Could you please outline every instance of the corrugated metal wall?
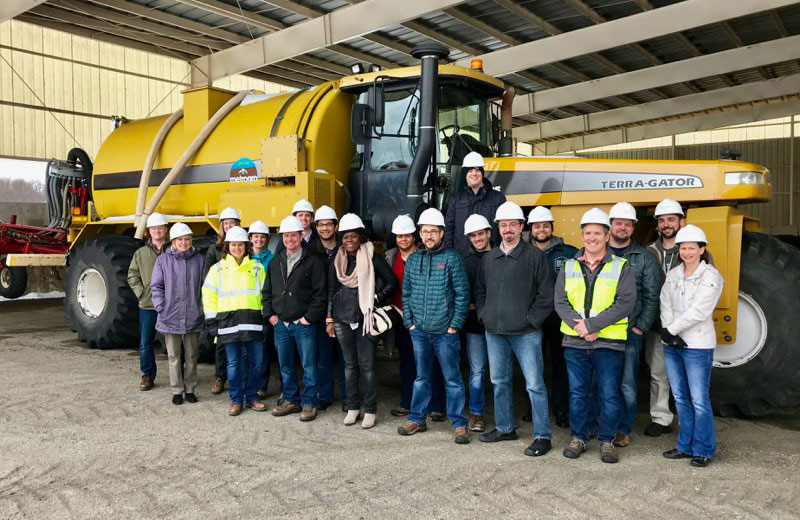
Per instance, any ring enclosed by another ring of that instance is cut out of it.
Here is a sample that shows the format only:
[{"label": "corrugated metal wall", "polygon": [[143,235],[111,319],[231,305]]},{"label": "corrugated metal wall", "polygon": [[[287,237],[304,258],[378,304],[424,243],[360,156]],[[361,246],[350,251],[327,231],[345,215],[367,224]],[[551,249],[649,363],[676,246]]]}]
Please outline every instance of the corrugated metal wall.
[{"label": "corrugated metal wall", "polygon": [[[188,87],[189,65],[185,61],[144,52],[11,20],[0,24],[0,156],[31,158],[65,158],[69,149],[78,146],[84,148],[93,159],[100,145],[112,128],[111,115],[120,115],[133,119],[173,112],[181,106],[181,90]],[[286,91],[290,88],[243,76],[235,76],[215,82],[216,86],[233,90],[249,88],[270,92]],[[42,109],[42,105],[52,109],[52,113]],[[11,106],[11,103],[31,106]]]},{"label": "corrugated metal wall", "polygon": [[[766,166],[772,174],[773,196],[769,203],[749,204],[741,206],[748,214],[761,220],[764,231],[775,233],[798,234],[798,218],[800,207],[800,139],[794,138],[794,168],[791,167],[791,139],[770,139],[684,146],[608,152],[582,153],[581,155],[589,157],[630,159],[697,160],[719,159],[722,147],[732,148],[741,152],[743,160]],[[794,170],[794,197],[790,197],[790,174]],[[790,203],[794,204],[794,213],[790,215]]]}]

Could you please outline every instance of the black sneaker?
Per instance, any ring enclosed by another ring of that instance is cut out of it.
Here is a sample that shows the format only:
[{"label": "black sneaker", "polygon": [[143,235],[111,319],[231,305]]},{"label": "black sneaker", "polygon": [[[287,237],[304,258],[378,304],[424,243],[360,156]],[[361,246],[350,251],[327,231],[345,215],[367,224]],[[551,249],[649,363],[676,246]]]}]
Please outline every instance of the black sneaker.
[{"label": "black sneaker", "polygon": [[189,403],[197,403],[198,399],[194,393],[186,393],[185,396],[185,400]]},{"label": "black sneaker", "polygon": [[674,460],[679,459],[692,458],[692,455],[683,453],[676,448],[671,449],[662,453],[663,457]]},{"label": "black sneaker", "polygon": [[516,440],[518,437],[516,431],[517,430],[507,433],[502,432],[496,428],[489,432],[483,433],[478,437],[481,442],[497,442],[511,440]]},{"label": "black sneaker", "polygon": [[712,459],[708,457],[693,457],[689,464],[694,467],[698,467],[702,468],[706,467],[710,464]]},{"label": "black sneaker", "polygon": [[430,417],[433,422],[442,422],[446,419],[444,413],[440,412],[430,412]]},{"label": "black sneaker", "polygon": [[528,456],[538,457],[546,454],[552,448],[552,444],[550,439],[544,439],[540,438],[533,441],[531,445],[525,449],[524,454]]},{"label": "black sneaker", "polygon": [[662,435],[671,431],[671,427],[652,422],[645,428],[644,433],[645,435],[653,437],[658,437]]},{"label": "black sneaker", "polygon": [[183,398],[182,394],[174,394],[172,397],[172,404],[177,405],[181,405],[183,402]]}]

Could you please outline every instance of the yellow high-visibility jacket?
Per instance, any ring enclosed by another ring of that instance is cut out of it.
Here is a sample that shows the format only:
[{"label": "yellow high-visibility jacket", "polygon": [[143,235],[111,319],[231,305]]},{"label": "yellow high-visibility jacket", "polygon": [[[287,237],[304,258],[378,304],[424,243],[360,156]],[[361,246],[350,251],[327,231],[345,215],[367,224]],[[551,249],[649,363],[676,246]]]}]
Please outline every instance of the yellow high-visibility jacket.
[{"label": "yellow high-visibility jacket", "polygon": [[207,328],[217,337],[220,343],[247,341],[263,339],[263,327],[261,292],[265,278],[264,269],[260,263],[247,256],[238,264],[233,256],[229,254],[211,268],[202,287],[202,300]]}]

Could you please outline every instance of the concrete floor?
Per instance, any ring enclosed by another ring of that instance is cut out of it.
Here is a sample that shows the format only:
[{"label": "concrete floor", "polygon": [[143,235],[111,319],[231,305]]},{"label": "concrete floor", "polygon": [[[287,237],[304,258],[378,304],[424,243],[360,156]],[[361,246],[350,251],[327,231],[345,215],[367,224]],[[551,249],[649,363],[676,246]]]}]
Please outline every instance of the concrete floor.
[{"label": "concrete floor", "polygon": [[[59,301],[0,302],[0,519],[11,518],[187,518],[545,518],[797,518],[800,513],[800,453],[800,410],[762,420],[717,419],[720,458],[707,469],[692,469],[686,461],[666,461],[660,453],[674,446],[675,433],[656,439],[636,435],[617,465],[601,464],[596,443],[580,460],[568,460],[559,453],[568,440],[568,431],[555,427],[554,451],[536,460],[521,453],[530,441],[531,424],[521,423],[520,440],[490,445],[476,441],[466,446],[454,445],[448,423],[429,423],[430,431],[406,439],[394,433],[400,421],[387,413],[399,398],[396,390],[380,387],[379,424],[372,430],[343,426],[338,408],[323,412],[315,422],[301,424],[294,415],[282,419],[249,411],[236,418],[226,416],[227,397],[210,395],[213,366],[200,365],[199,404],[171,405],[165,358],[159,358],[158,386],[150,392],[138,392],[138,356],[130,350],[94,351],[84,347],[69,330]],[[635,432],[640,433],[648,418],[641,414]]]}]

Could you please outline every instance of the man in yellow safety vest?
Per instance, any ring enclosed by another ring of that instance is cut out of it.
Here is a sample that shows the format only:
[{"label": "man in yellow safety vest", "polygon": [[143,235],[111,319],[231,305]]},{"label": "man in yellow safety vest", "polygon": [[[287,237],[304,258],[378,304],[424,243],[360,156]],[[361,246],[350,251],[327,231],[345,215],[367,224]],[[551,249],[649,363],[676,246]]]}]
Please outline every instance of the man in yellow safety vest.
[{"label": "man in yellow safety vest", "polygon": [[601,405],[598,440],[601,448],[601,461],[616,464],[618,458],[613,442],[623,407],[620,388],[629,316],[633,310],[636,297],[635,274],[626,260],[612,254],[608,247],[610,224],[609,215],[597,208],[593,208],[584,214],[581,220],[581,234],[584,247],[577,252],[574,258],[567,261],[559,274],[555,285],[554,302],[555,309],[562,321],[561,328],[570,389],[570,425],[572,440],[562,453],[568,458],[577,458],[585,451],[588,439],[587,420],[593,378],[596,382]]}]

